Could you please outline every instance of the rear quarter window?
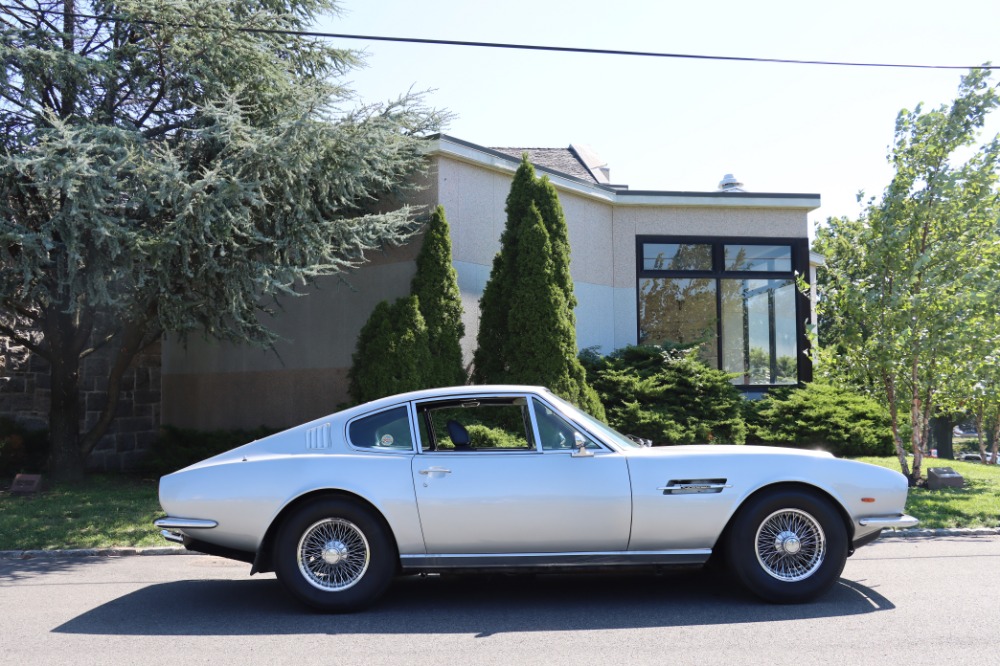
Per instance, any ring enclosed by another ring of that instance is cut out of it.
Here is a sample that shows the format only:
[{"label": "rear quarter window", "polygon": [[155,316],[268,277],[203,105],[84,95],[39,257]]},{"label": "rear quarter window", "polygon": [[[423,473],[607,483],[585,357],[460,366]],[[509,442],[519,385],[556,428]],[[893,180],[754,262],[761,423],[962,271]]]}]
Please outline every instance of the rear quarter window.
[{"label": "rear quarter window", "polygon": [[406,407],[399,407],[356,419],[348,425],[348,437],[351,445],[358,448],[374,451],[392,451],[411,450],[413,446],[408,414]]}]

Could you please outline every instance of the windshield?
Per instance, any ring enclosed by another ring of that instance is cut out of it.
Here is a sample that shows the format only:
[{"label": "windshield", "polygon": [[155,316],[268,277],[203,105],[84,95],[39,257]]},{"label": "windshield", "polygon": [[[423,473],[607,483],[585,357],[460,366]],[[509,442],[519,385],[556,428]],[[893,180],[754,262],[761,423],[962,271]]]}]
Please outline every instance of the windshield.
[{"label": "windshield", "polygon": [[619,447],[629,449],[642,447],[597,419],[551,393],[547,393],[545,397],[547,401],[554,403],[565,415],[579,422],[590,430],[600,435],[606,440]]}]

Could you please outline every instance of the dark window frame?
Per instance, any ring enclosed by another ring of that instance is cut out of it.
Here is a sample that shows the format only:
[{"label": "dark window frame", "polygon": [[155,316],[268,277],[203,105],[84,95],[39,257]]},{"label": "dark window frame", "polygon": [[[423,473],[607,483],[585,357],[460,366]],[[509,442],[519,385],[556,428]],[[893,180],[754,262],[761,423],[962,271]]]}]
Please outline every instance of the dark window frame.
[{"label": "dark window frame", "polygon": [[[635,248],[636,258],[635,296],[636,300],[636,340],[641,330],[641,309],[639,281],[644,278],[673,278],[710,279],[716,281],[716,341],[717,367],[723,368],[722,319],[722,291],[720,281],[726,279],[795,279],[809,276],[809,242],[807,238],[787,237],[693,236],[685,235],[637,235]],[[667,244],[712,244],[712,270],[665,270],[645,269],[643,247],[646,243]],[[791,247],[791,271],[739,271],[725,270],[724,256],[725,245],[787,245]],[[810,347],[807,328],[811,315],[810,297],[795,287],[796,359],[797,381],[799,385],[813,380],[812,365],[808,354]],[[750,393],[790,386],[786,384],[734,384],[742,391]]]}]

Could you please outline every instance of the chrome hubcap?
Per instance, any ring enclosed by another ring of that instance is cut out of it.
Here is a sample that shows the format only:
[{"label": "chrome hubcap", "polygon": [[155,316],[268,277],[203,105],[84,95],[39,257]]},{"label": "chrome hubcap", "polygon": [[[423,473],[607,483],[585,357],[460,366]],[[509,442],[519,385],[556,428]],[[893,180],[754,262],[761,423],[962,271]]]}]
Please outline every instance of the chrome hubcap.
[{"label": "chrome hubcap", "polygon": [[756,533],[756,553],[759,564],[769,575],[784,582],[793,582],[805,579],[814,574],[823,563],[826,551],[826,537],[817,520],[809,514],[799,509],[783,509],[773,513],[762,522]]},{"label": "chrome hubcap", "polygon": [[297,560],[299,569],[305,579],[313,586],[324,591],[341,591],[351,587],[361,580],[368,568],[370,556],[370,549],[366,537],[358,527],[349,521],[337,517],[319,521],[308,528],[300,539],[297,549]]},{"label": "chrome hubcap", "polygon": [[335,540],[327,542],[323,548],[322,557],[327,564],[334,565],[338,564],[348,553],[348,548],[343,542]]},{"label": "chrome hubcap", "polygon": [[784,531],[778,535],[775,541],[775,550],[784,554],[793,555],[799,552],[801,548],[801,542],[795,533]]}]

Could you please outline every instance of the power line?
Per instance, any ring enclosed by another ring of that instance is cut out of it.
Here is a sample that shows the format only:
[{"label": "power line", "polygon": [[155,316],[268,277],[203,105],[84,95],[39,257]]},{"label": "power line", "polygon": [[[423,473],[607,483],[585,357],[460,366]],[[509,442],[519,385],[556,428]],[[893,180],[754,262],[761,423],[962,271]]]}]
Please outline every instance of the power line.
[{"label": "power line", "polygon": [[[231,31],[256,34],[279,35],[331,39],[340,39],[435,45],[585,54],[737,62],[855,67],[950,70],[988,69],[993,70],[1000,67],[988,64],[972,65],[941,65],[859,62],[711,55],[558,46],[402,37],[244,27],[229,27],[198,24],[167,22],[118,16],[72,13],[74,17],[101,21],[191,29],[203,31]],[[54,9],[9,8],[7,12],[12,9],[38,15],[45,14],[68,16],[65,12]]]}]

